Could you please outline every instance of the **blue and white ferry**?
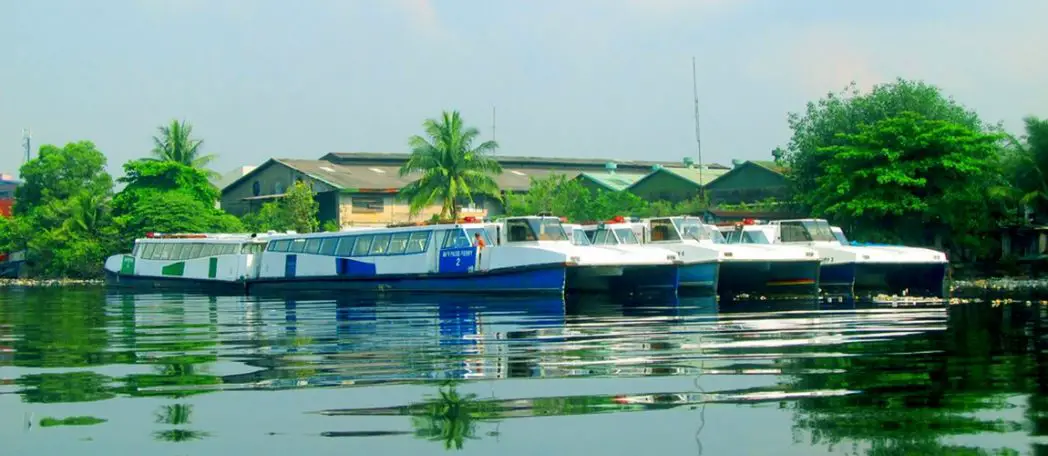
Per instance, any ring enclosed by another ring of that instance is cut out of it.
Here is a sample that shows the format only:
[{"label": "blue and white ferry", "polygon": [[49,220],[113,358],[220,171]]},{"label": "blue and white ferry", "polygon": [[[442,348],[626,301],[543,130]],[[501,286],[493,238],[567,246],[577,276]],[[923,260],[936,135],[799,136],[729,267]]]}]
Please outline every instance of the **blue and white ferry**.
[{"label": "blue and white ferry", "polygon": [[716,289],[719,294],[733,296],[742,294],[773,295],[817,295],[820,276],[820,261],[813,249],[795,246],[770,246],[750,244],[728,244],[715,226],[703,223],[700,218],[688,216],[645,218],[638,225],[646,243],[659,246],[678,252],[687,266],[682,271],[682,285],[703,286],[710,277],[708,270],[702,266],[712,258],[719,266]]},{"label": "blue and white ferry", "polygon": [[806,246],[816,250],[821,260],[820,286],[826,290],[841,289],[851,293],[872,291],[941,298],[947,295],[947,281],[948,259],[946,253],[930,249],[899,246],[879,246],[847,245],[843,232],[837,234],[827,221],[822,219],[796,219],[744,226],[745,231],[759,233],[761,241],[772,244]]},{"label": "blue and white ferry", "polygon": [[[651,243],[650,232],[644,223],[626,221],[622,216],[603,223],[570,226],[574,242],[623,252],[636,257],[669,258],[673,257],[680,263],[679,280],[679,287],[705,289],[716,292],[720,270],[719,253],[717,249],[697,245],[692,248],[683,248],[663,242]],[[673,238],[673,232],[666,237]]]}]

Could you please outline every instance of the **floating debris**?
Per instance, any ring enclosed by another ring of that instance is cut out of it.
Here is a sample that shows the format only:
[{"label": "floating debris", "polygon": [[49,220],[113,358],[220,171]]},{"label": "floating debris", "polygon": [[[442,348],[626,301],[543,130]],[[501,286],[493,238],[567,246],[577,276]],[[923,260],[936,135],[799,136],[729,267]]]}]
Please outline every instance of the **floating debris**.
[{"label": "floating debris", "polygon": [[94,279],[66,279],[0,279],[0,288],[21,287],[61,287],[84,286],[98,286],[104,284],[104,280]]}]

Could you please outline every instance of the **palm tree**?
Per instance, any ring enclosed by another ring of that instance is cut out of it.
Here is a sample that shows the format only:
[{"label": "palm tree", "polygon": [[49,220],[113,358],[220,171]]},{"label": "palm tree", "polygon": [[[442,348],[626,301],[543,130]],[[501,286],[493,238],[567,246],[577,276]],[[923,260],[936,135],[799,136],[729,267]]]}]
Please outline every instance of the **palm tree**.
[{"label": "palm tree", "polygon": [[478,129],[465,126],[458,111],[449,112],[443,111],[441,119],[427,119],[423,124],[427,138],[417,135],[410,138],[409,143],[413,151],[407,162],[400,169],[401,176],[417,173],[421,174],[420,178],[401,189],[400,195],[409,201],[412,215],[435,203],[439,198],[442,202],[441,219],[450,214],[452,219],[457,219],[459,210],[457,202],[466,199],[472,202],[474,195],[487,195],[501,201],[498,187],[490,174],[502,174],[501,166],[491,156],[499,145],[493,140],[485,141],[474,147],[479,135]]},{"label": "palm tree", "polygon": [[159,135],[153,137],[154,147],[152,153],[156,159],[163,161],[173,161],[194,168],[206,171],[210,174],[215,174],[205,168],[215,157],[214,155],[201,155],[202,140],[192,138],[192,125],[184,121],[172,120],[169,124],[158,127]]},{"label": "palm tree", "polygon": [[1020,139],[1010,136],[1009,141],[1013,147],[1010,159],[1010,173],[1015,186],[1018,191],[1021,204],[1032,209],[1048,211],[1048,120],[1044,120],[1033,117],[1024,118],[1025,126],[1025,135]]}]

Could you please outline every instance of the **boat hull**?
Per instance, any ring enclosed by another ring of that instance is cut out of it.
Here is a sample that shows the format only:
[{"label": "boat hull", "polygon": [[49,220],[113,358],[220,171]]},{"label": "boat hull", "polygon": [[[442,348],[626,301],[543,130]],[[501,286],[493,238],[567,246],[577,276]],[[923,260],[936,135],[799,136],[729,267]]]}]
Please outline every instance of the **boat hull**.
[{"label": "boat hull", "polygon": [[568,268],[565,286],[565,292],[615,292],[652,291],[675,292],[680,284],[680,268],[675,264],[659,265],[599,266],[577,266]]},{"label": "boat hull", "polygon": [[253,294],[277,291],[308,290],[345,290],[403,292],[503,293],[509,292],[520,293],[552,293],[563,294],[565,287],[565,266],[560,264],[520,268],[510,268],[486,272],[429,274],[422,275],[412,274],[364,276],[357,277],[337,276],[299,276],[288,278],[275,278],[251,280],[248,284],[248,291]]},{"label": "boat hull", "polygon": [[842,290],[854,293],[872,293],[881,292],[893,295],[903,295],[941,298],[947,295],[946,275],[948,267],[947,263],[840,263],[842,264],[823,265],[821,269],[821,288],[828,290]]},{"label": "boat hull", "polygon": [[765,295],[786,295],[797,296],[818,294],[821,270],[819,260],[809,261],[725,261],[721,263],[718,289],[721,294],[735,295],[743,293]]},{"label": "boat hull", "polygon": [[685,264],[680,266],[680,287],[692,289],[709,289],[716,292],[718,288],[719,278],[721,271],[721,265],[711,260],[710,262]]},{"label": "boat hull", "polygon": [[247,289],[247,283],[243,281],[226,281],[211,279],[205,279],[178,277],[157,277],[121,274],[117,272],[105,270],[106,282],[109,287],[136,290],[178,290],[200,292],[245,293]]}]

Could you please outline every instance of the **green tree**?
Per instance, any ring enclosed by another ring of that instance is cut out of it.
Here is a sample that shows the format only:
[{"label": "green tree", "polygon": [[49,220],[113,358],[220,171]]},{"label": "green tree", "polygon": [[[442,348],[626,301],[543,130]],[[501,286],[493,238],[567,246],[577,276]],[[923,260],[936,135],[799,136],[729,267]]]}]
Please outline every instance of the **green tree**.
[{"label": "green tree", "polygon": [[972,215],[990,213],[987,182],[994,180],[999,137],[952,121],[930,119],[918,113],[907,112],[861,126],[855,134],[839,134],[836,145],[820,148],[819,174],[810,202],[814,214],[827,217],[850,227],[857,237],[887,241],[926,243],[925,235],[939,236],[950,247],[965,248],[978,246],[981,234],[991,227],[987,218]]},{"label": "green tree", "polygon": [[172,161],[135,160],[124,164],[125,176],[119,179],[127,186],[113,198],[113,213],[126,245],[149,232],[237,232],[243,229],[240,220],[214,207],[220,192],[208,181],[206,172]]},{"label": "green tree", "polygon": [[[272,230],[279,231],[294,230],[300,233],[309,233],[318,231],[320,225],[318,219],[319,204],[315,198],[315,193],[310,185],[302,181],[298,181],[288,189],[284,196],[280,200],[266,203],[256,212],[244,216],[244,224],[248,229],[258,232]],[[333,227],[326,225],[327,228],[333,228],[337,231],[337,224]]]},{"label": "green tree", "polygon": [[441,219],[449,215],[453,220],[458,218],[460,200],[473,201],[474,195],[485,195],[501,200],[498,187],[491,175],[502,173],[501,166],[491,156],[499,145],[494,141],[485,141],[475,146],[479,136],[478,129],[466,127],[458,111],[448,112],[444,111],[440,119],[427,119],[423,124],[427,138],[415,135],[408,140],[413,153],[399,171],[401,176],[420,174],[420,178],[400,190],[400,196],[409,202],[411,213],[415,214],[440,200],[442,204]]},{"label": "green tree", "polygon": [[1005,175],[1012,183],[1019,203],[1031,209],[1037,214],[1048,214],[1048,119],[1040,119],[1036,117],[1028,117],[1024,119],[1025,133],[1020,139],[1013,136],[1008,137],[1009,146],[1004,159]]},{"label": "green tree", "polygon": [[926,119],[946,121],[962,126],[974,131],[983,131],[985,127],[976,114],[946,96],[936,87],[922,82],[899,79],[894,82],[876,86],[868,93],[862,95],[853,83],[840,93],[830,93],[824,98],[808,104],[804,113],[789,113],[788,122],[793,133],[782,158],[789,170],[788,175],[798,202],[805,209],[810,209],[824,197],[818,193],[819,184],[817,180],[824,172],[822,163],[829,158],[825,148],[847,144],[848,136],[859,133],[861,128],[909,112],[915,113]]},{"label": "green tree", "polygon": [[192,137],[193,126],[185,121],[171,120],[168,124],[158,127],[159,136],[153,136],[154,146],[152,152],[153,156],[158,160],[178,163],[207,172],[210,177],[218,174],[206,169],[207,165],[216,157],[212,154],[203,155],[201,151],[203,141]]},{"label": "green tree", "polygon": [[78,278],[94,277],[101,274],[103,260],[114,248],[115,231],[107,202],[112,194],[112,179],[104,170],[106,158],[91,142],[82,141],[68,144],[61,148],[51,145],[41,147],[39,156],[23,165],[21,172],[25,183],[16,190],[15,217],[0,226],[0,248],[6,251],[25,250],[29,274],[35,276],[62,276]]}]

